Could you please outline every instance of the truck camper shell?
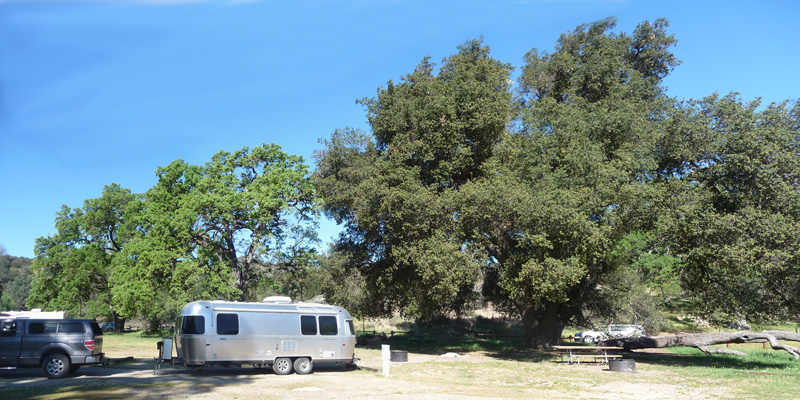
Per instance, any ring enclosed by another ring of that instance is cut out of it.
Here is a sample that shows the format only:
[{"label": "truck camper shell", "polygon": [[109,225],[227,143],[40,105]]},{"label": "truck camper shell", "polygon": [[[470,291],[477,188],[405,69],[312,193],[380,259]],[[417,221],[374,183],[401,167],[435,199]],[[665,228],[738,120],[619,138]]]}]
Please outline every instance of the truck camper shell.
[{"label": "truck camper shell", "polygon": [[189,366],[235,365],[262,368],[269,366],[278,374],[287,374],[295,371],[302,374],[311,372],[314,362],[352,365],[356,361],[354,352],[356,339],[352,316],[343,307],[314,303],[293,303],[286,297],[266,298],[262,303],[233,302],[216,300],[191,302],[182,308],[176,321],[174,341],[177,355],[177,359],[172,359],[170,340],[165,339],[159,360]]}]

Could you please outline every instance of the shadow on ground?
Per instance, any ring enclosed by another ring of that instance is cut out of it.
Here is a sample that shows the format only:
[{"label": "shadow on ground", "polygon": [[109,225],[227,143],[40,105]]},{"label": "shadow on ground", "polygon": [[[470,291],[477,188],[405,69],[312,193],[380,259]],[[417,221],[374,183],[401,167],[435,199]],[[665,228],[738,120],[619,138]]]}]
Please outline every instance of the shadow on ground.
[{"label": "shadow on ground", "polygon": [[[112,364],[105,368],[101,366],[91,366],[83,367],[73,374],[63,379],[47,379],[41,369],[37,368],[10,370],[0,370],[0,396],[3,400],[56,398],[61,399],[119,399],[142,398],[169,398],[177,395],[188,398],[209,393],[227,386],[247,385],[263,375],[275,375],[270,368],[261,369],[234,367],[219,367],[191,368],[180,366],[164,365],[158,375],[154,374],[155,362],[151,359],[132,358]],[[343,367],[333,365],[322,364],[314,366],[314,374],[321,374],[344,371]]]}]

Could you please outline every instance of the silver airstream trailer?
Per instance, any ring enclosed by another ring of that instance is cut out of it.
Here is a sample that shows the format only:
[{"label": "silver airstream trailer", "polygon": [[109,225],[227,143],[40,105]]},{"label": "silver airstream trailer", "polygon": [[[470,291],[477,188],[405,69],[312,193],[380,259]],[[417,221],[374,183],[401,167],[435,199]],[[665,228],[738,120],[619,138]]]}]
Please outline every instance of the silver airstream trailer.
[{"label": "silver airstream trailer", "polygon": [[[182,308],[177,319],[174,339],[177,352],[177,360],[169,360],[174,364],[179,363],[188,366],[235,365],[262,368],[269,366],[278,374],[284,375],[295,371],[300,374],[306,374],[312,371],[314,362],[345,364],[352,364],[356,361],[354,351],[356,339],[352,316],[345,309],[336,306],[312,303],[292,303],[288,297],[268,297],[261,303],[254,303],[219,301],[198,301],[189,303]],[[168,351],[171,359],[171,345],[165,338],[164,351]]]}]

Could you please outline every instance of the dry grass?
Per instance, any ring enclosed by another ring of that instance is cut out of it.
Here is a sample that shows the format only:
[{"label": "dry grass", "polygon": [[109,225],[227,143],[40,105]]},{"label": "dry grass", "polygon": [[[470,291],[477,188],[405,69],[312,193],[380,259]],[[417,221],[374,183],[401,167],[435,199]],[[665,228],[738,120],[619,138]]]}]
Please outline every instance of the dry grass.
[{"label": "dry grass", "polygon": [[157,344],[162,338],[155,336],[148,336],[143,332],[122,333],[124,334],[110,333],[103,334],[103,349],[107,357],[114,359],[129,357],[142,358],[154,358],[157,354]]}]

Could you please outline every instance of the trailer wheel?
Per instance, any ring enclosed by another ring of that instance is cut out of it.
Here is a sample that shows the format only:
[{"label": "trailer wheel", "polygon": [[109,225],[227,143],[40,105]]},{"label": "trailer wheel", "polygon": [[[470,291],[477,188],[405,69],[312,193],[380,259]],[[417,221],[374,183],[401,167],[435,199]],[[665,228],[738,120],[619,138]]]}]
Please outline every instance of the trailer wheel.
[{"label": "trailer wheel", "polygon": [[313,362],[308,358],[299,358],[294,361],[294,369],[296,373],[301,374],[307,374],[311,372],[313,368]]},{"label": "trailer wheel", "polygon": [[292,361],[288,358],[279,358],[275,360],[272,366],[273,371],[278,375],[289,375],[292,371]]},{"label": "trailer wheel", "polygon": [[71,368],[70,358],[60,353],[53,353],[45,358],[42,365],[42,369],[49,379],[59,379],[68,375]]}]

